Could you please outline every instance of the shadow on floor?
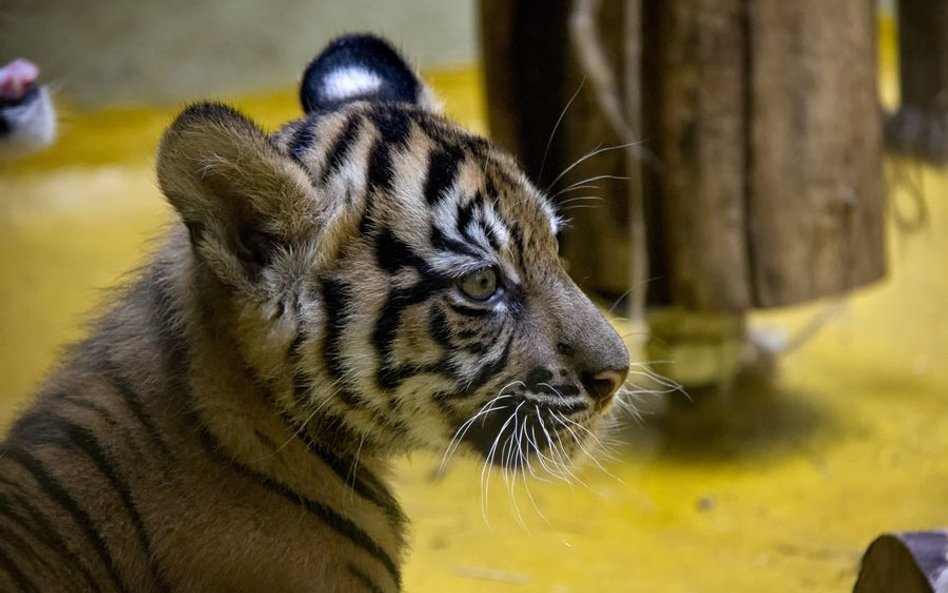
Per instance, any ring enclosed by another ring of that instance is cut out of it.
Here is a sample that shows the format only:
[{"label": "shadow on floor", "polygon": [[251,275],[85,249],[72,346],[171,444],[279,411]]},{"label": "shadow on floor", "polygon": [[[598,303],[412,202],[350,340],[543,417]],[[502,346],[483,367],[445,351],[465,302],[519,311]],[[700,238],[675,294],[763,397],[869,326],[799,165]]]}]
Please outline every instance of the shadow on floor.
[{"label": "shadow on floor", "polygon": [[817,397],[754,381],[743,381],[726,391],[716,388],[690,388],[687,394],[677,392],[666,397],[662,410],[649,415],[644,424],[626,423],[616,435],[621,442],[626,443],[629,451],[639,451],[645,446],[658,457],[684,464],[698,464],[780,457],[798,454],[813,455],[827,443],[841,437],[841,429],[830,410],[819,407]]}]

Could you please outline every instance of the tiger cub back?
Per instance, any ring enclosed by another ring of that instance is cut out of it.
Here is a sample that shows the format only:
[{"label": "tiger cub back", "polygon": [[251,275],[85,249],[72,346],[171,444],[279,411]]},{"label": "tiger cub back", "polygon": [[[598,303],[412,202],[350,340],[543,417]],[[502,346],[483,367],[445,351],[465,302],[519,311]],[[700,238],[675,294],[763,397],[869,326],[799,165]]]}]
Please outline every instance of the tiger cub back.
[{"label": "tiger cub back", "polygon": [[560,223],[549,200],[528,181],[508,153],[444,120],[432,93],[388,44],[372,36],[347,36],[334,41],[308,66],[300,92],[306,115],[270,136],[242,114],[221,104],[197,104],[185,110],[163,136],[157,165],[160,188],[179,215],[160,250],[85,341],[73,347],[0,448],[0,590],[31,592],[387,592],[400,590],[405,518],[386,482],[389,458],[411,450],[461,448],[499,465],[553,469],[566,463],[592,439],[627,371],[628,356],[620,339],[559,265],[556,236]]}]

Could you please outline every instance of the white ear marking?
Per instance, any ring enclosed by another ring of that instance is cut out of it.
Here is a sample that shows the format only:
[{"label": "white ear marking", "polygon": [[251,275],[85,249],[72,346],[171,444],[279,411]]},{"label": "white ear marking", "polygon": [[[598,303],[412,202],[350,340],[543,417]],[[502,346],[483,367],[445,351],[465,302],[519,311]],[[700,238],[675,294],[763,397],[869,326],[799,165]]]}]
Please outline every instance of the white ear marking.
[{"label": "white ear marking", "polygon": [[322,86],[322,93],[325,100],[332,101],[339,101],[349,98],[376,93],[383,86],[384,81],[380,76],[368,69],[357,66],[348,66],[332,71],[326,76]]}]

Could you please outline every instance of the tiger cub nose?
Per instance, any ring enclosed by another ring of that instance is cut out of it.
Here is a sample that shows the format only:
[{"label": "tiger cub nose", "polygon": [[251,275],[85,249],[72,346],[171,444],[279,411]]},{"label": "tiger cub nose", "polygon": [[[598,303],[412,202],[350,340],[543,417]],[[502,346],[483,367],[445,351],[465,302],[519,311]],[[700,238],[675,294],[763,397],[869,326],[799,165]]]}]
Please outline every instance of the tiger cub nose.
[{"label": "tiger cub nose", "polygon": [[628,374],[629,366],[619,369],[607,369],[592,373],[583,373],[580,378],[583,385],[590,395],[602,404],[607,403],[616,392],[623,384]]}]

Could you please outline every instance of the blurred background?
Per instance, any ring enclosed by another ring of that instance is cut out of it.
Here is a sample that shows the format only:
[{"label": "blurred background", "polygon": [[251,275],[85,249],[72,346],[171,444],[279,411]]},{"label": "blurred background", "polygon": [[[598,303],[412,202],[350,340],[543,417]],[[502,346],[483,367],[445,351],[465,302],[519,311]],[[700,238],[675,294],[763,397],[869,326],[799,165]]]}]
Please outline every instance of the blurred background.
[{"label": "blurred background", "polygon": [[0,65],[22,56],[38,64],[58,111],[58,138],[44,150],[0,163],[0,420],[5,427],[30,397],[64,345],[80,338],[96,307],[147,255],[171,215],[156,186],[152,162],[160,134],[186,102],[212,97],[233,103],[271,130],[301,114],[295,89],[304,66],[327,41],[345,31],[372,31],[390,38],[416,63],[445,102],[448,116],[511,149],[572,221],[561,250],[571,274],[613,317],[640,367],[641,398],[616,430],[599,461],[579,468],[575,485],[539,482],[510,491],[501,479],[479,494],[480,465],[459,460],[443,478],[434,474],[440,460],[424,454],[399,462],[398,488],[414,527],[405,591],[664,592],[853,591],[866,546],[881,533],[931,530],[948,525],[948,177],[944,167],[948,150],[948,6],[938,0],[869,1],[685,0],[674,1],[328,0],[229,1],[0,0]]}]

